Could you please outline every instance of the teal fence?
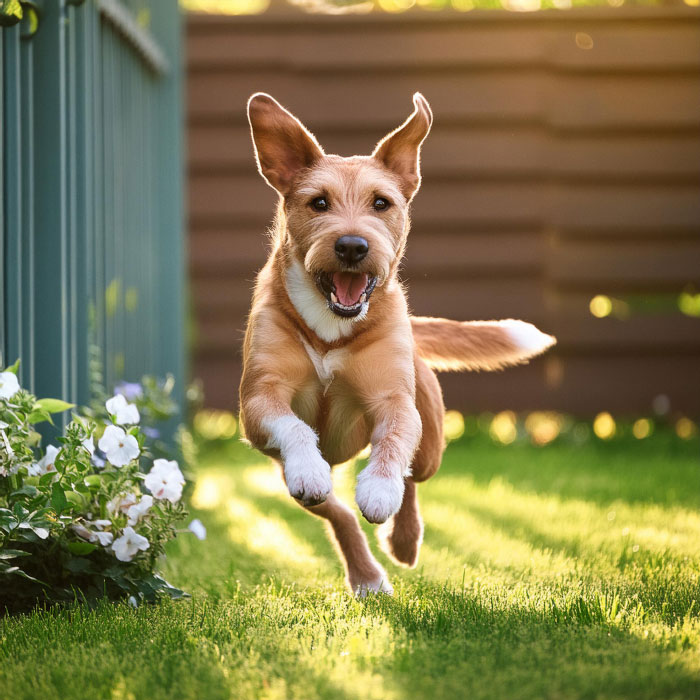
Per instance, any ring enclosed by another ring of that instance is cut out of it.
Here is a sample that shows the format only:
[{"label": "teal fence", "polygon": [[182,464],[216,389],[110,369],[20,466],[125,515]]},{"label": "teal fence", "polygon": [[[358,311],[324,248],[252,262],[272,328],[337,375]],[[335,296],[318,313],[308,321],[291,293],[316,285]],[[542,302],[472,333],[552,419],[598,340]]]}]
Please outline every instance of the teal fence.
[{"label": "teal fence", "polygon": [[36,393],[83,403],[90,395],[91,362],[102,365],[107,388],[121,379],[135,380],[144,373],[173,374],[183,388],[183,294],[184,290],[181,73],[181,23],[176,0],[48,0],[22,4],[23,21],[0,28],[1,140],[2,157],[0,227],[3,281],[0,291],[0,347],[3,365],[22,357],[21,383]]}]

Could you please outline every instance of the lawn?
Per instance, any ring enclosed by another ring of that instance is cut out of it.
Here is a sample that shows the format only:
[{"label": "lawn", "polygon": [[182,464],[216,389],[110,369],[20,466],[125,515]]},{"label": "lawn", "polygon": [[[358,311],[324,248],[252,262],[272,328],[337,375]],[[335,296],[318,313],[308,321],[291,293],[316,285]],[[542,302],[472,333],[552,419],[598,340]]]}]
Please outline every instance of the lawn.
[{"label": "lawn", "polygon": [[[419,565],[415,570],[398,569],[381,554],[395,588],[395,596],[355,600],[345,591],[338,559],[326,538],[322,522],[307,515],[286,496],[278,474],[262,458],[238,443],[211,445],[201,453],[193,511],[209,528],[205,543],[183,535],[171,547],[165,573],[171,581],[194,594],[189,600],[133,609],[124,604],[43,612],[0,620],[0,697],[16,699],[156,700],[233,698],[367,700],[465,698],[507,699],[626,698],[637,699],[700,698],[700,472],[698,439],[683,442],[663,433],[642,441],[624,440],[608,443],[497,446],[483,435],[450,444],[440,473],[420,490],[427,532]],[[349,464],[336,473],[337,488],[351,498],[354,467]],[[365,526],[374,545],[373,526]]]}]

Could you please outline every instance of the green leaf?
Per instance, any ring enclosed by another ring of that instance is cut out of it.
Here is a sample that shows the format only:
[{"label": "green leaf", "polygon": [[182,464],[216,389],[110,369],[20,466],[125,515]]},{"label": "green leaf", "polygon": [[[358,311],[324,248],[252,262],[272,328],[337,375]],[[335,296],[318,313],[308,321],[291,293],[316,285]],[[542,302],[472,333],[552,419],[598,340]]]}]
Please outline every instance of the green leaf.
[{"label": "green leaf", "polygon": [[[92,567],[92,562],[86,558],[77,557],[70,560],[65,564],[65,568],[74,573],[83,573],[89,571]],[[82,544],[80,543],[70,543],[73,544]]]},{"label": "green leaf", "polygon": [[0,565],[0,574],[9,574],[16,575],[46,587],[48,587],[47,584],[27,574],[23,570],[16,566],[4,567]]},{"label": "green leaf", "polygon": [[44,486],[52,482],[56,475],[56,472],[49,472],[39,477],[39,482],[41,486]]},{"label": "green leaf", "polygon": [[90,474],[85,477],[85,482],[89,488],[95,490],[99,488],[101,483],[101,479],[100,475],[94,474]]},{"label": "green leaf", "polygon": [[78,510],[87,507],[87,499],[81,494],[76,491],[65,491],[64,494],[68,502],[73,506],[73,510]]},{"label": "green leaf", "polygon": [[42,422],[47,421],[53,424],[51,417],[48,411],[40,409],[36,409],[31,412],[28,418],[30,424],[34,424]]},{"label": "green leaf", "polygon": [[68,505],[68,500],[63,489],[56,481],[52,486],[51,504],[57,513],[61,513]]},{"label": "green leaf", "polygon": [[44,410],[50,413],[59,413],[75,407],[75,404],[72,404],[59,399],[44,398],[45,399],[38,399],[33,408],[35,410],[37,409]]},{"label": "green leaf", "polygon": [[69,542],[67,546],[70,552],[77,555],[81,555],[88,554],[95,550],[97,547],[96,545],[88,542]]},{"label": "green leaf", "polygon": [[[12,372],[16,375],[18,372],[20,364],[20,359],[18,358],[13,365],[7,367],[4,371]],[[0,0],[0,12],[2,12],[2,0]],[[21,7],[19,17],[21,19]],[[19,5],[19,1],[15,4]]]},{"label": "green leaf", "polygon": [[[38,526],[30,522],[25,521],[18,524],[18,529],[24,531],[28,530],[40,539],[44,540],[48,538],[49,534],[49,530],[46,528]],[[12,536],[25,541],[32,541],[33,537],[29,536],[22,532],[18,532]]]},{"label": "green leaf", "polygon": [[19,0],[0,0],[0,27],[10,27],[18,22],[22,19],[22,5]]},{"label": "green leaf", "polygon": [[30,553],[23,550],[5,549],[0,550],[0,560],[7,560],[19,557],[30,556]]},{"label": "green leaf", "polygon": [[27,496],[31,498],[37,495],[38,491],[36,487],[31,485],[24,485],[23,487],[11,493],[11,498],[15,499],[14,498],[18,496]]}]

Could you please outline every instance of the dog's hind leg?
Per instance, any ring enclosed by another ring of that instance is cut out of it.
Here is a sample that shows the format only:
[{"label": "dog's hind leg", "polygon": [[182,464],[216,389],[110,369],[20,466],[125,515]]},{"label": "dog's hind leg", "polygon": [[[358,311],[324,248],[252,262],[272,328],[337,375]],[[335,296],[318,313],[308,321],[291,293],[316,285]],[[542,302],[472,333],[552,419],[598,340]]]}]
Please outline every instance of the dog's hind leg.
[{"label": "dog's hind leg", "polygon": [[380,533],[380,541],[384,550],[396,561],[400,564],[411,567],[415,566],[423,536],[423,524],[419,509],[416,483],[424,481],[434,475],[440,466],[445,445],[443,431],[444,409],[441,389],[434,373],[420,358],[416,357],[416,405],[422,420],[422,437],[411,466],[411,476],[405,479],[405,491],[401,508],[387,525]]},{"label": "dog's hind leg", "polygon": [[363,597],[370,593],[393,593],[393,589],[384,570],[371,553],[367,540],[354,513],[331,493],[324,503],[314,506],[304,506],[308,511],[327,520],[345,565],[348,585],[356,595]]}]

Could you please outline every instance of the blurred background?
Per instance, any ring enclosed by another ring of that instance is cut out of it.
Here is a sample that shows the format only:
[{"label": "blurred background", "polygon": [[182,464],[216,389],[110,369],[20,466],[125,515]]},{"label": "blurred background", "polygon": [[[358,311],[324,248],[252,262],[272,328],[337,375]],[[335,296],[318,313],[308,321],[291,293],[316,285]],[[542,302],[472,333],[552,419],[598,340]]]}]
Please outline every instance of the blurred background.
[{"label": "blurred background", "polygon": [[255,271],[263,264],[276,196],[256,172],[245,113],[246,100],[253,91],[268,91],[304,121],[329,153],[363,154],[410,113],[412,92],[420,89],[432,105],[436,120],[423,152],[423,185],[413,205],[413,225],[403,272],[414,313],[464,319],[522,318],[559,337],[559,346],[528,366],[497,373],[441,375],[447,406],[465,412],[552,409],[589,417],[603,411],[626,414],[699,413],[700,400],[700,18],[694,2],[624,6],[621,1],[538,11],[540,0],[505,0],[503,9],[473,10],[472,0],[378,0],[341,15],[335,5],[187,0],[186,7],[212,13],[190,12],[186,22],[189,251],[195,376],[202,378],[207,406],[233,408],[240,374],[240,349]]},{"label": "blurred background", "polygon": [[552,411],[589,419],[599,415],[660,418],[693,435],[700,412],[700,11],[697,0],[629,4],[621,0],[586,5],[568,0],[382,0],[354,4],[269,0],[61,0],[30,3],[4,0],[0,2],[2,268],[0,346],[4,366],[22,357],[21,384],[40,394],[85,402],[94,379],[112,387],[118,380],[173,373],[181,390],[194,381],[190,398],[205,408],[236,413],[241,346],[254,276],[264,262],[276,195],[256,172],[245,113],[246,100],[253,91],[268,91],[304,121],[330,153],[366,153],[410,113],[412,92],[421,90],[433,106],[435,122],[423,154],[424,183],[413,207],[413,225],[403,272],[414,313],[460,319],[522,318],[559,337],[557,348],[528,365],[498,373],[442,375],[447,407],[465,414]]}]

